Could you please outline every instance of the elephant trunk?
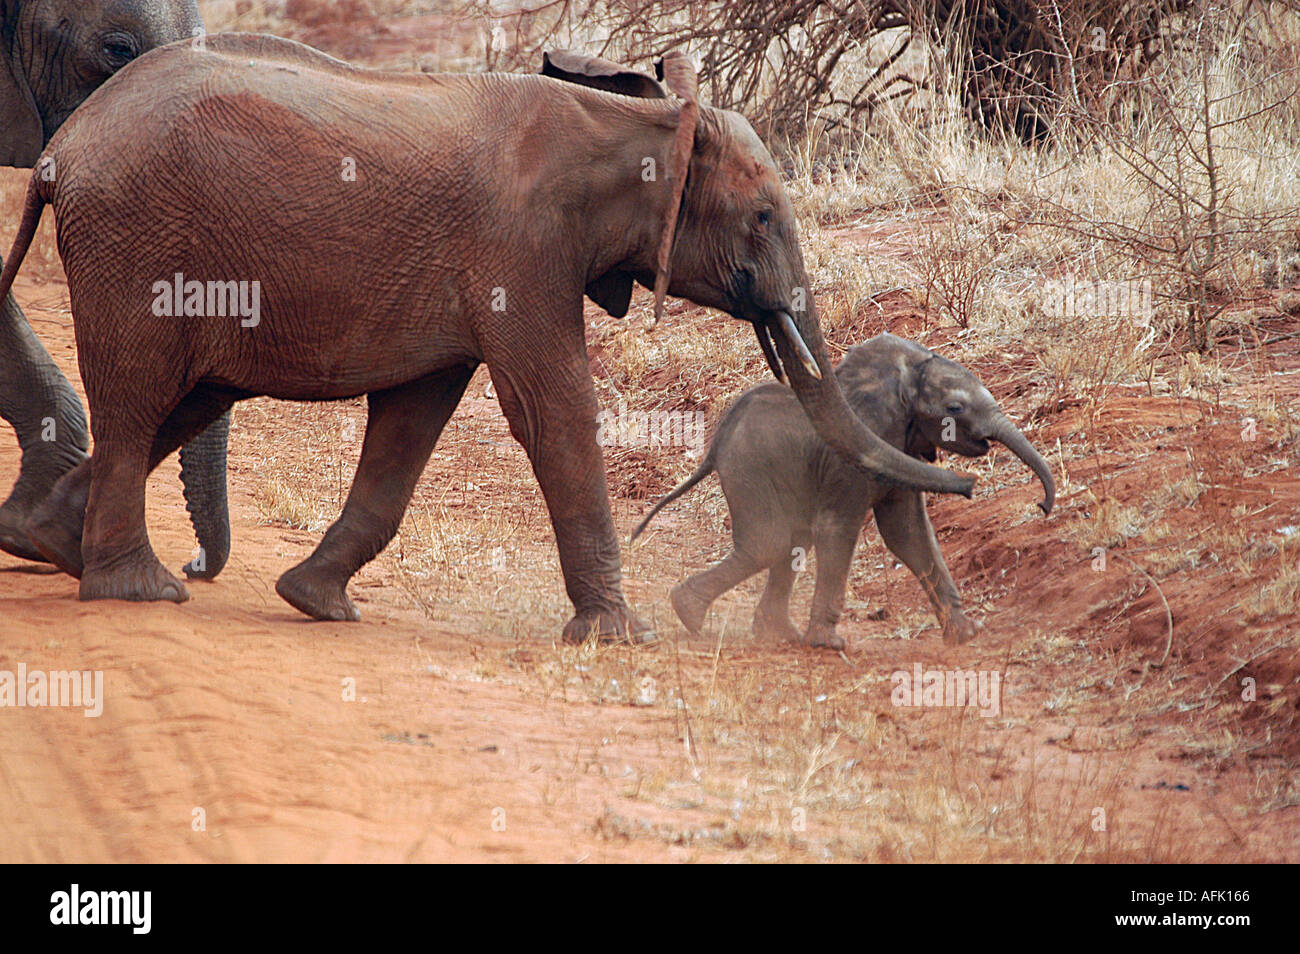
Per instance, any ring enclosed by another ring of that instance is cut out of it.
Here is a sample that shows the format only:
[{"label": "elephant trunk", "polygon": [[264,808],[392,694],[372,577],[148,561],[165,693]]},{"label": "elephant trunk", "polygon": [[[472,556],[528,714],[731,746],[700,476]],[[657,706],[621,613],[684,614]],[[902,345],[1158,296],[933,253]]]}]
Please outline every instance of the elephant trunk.
[{"label": "elephant trunk", "polygon": [[926,464],[899,451],[874,434],[849,407],[833,370],[815,314],[811,308],[795,318],[781,312],[771,318],[765,328],[758,329],[761,343],[764,330],[771,335],[786,376],[818,436],[847,460],[875,476],[907,488],[932,492],[955,493],[970,497],[974,480],[958,473]]},{"label": "elephant trunk", "polygon": [[1016,426],[1002,414],[998,412],[993,421],[993,426],[987,436],[1005,446],[1024,462],[1038,478],[1044,489],[1045,497],[1038,505],[1045,515],[1050,514],[1055,501],[1055,484],[1048,464]]},{"label": "elephant trunk", "polygon": [[198,557],[183,568],[188,578],[210,580],[216,577],[227,563],[230,547],[230,534],[226,474],[226,464],[230,416],[229,410],[183,447],[180,452],[181,472],[184,494],[200,550]]}]

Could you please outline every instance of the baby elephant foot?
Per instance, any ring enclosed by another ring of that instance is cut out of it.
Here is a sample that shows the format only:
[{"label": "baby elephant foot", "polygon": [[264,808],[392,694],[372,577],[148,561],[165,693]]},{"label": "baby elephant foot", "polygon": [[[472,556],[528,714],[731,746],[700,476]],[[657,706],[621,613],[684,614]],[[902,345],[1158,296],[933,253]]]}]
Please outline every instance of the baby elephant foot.
[{"label": "baby elephant foot", "polygon": [[626,643],[636,645],[653,642],[657,637],[652,629],[644,623],[625,605],[613,608],[579,611],[565,626],[562,635],[564,641],[571,644],[582,644],[593,638],[600,643]]},{"label": "baby elephant foot", "polygon": [[108,599],[138,602],[168,601],[181,604],[189,599],[188,589],[161,564],[150,549],[138,552],[132,558],[118,561],[107,567],[88,567],[80,578],[79,599],[85,601]]},{"label": "baby elephant foot", "polygon": [[943,641],[949,645],[960,645],[971,641],[979,634],[981,627],[967,618],[959,611],[953,611],[943,626]]},{"label": "baby elephant foot", "polygon": [[843,651],[847,645],[843,637],[837,634],[834,626],[820,625],[811,625],[809,629],[805,641],[808,646],[814,648],[822,648],[837,651]]},{"label": "baby elephant foot", "polygon": [[788,618],[756,613],[752,625],[752,632],[758,640],[803,643],[803,636]]},{"label": "baby elephant foot", "polygon": [[692,636],[699,636],[711,602],[697,595],[689,586],[689,582],[684,582],[674,587],[669,594],[675,612],[682,624]]},{"label": "baby elephant foot", "polygon": [[347,578],[338,579],[337,575],[324,573],[319,568],[313,567],[310,558],[284,573],[277,581],[276,592],[294,608],[316,620],[327,621],[360,621],[360,612],[346,594]]}]

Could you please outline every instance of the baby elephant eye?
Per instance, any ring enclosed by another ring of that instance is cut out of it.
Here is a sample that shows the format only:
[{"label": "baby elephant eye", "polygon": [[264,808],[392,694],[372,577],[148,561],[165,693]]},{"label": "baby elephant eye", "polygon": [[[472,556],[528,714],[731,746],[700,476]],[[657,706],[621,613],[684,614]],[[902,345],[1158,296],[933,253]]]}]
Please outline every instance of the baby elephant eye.
[{"label": "baby elephant eye", "polygon": [[770,210],[763,210],[758,213],[757,218],[758,224],[763,227],[767,227],[771,223],[772,214]]},{"label": "baby elephant eye", "polygon": [[960,415],[962,413],[963,409],[962,405],[958,404],[949,404],[945,410],[949,415],[956,416]]}]

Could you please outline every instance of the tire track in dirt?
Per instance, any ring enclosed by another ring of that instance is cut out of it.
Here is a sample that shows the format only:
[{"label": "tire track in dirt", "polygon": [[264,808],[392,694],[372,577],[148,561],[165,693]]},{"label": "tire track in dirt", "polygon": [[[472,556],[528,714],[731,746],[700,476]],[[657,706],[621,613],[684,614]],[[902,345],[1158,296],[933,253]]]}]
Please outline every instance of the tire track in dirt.
[{"label": "tire track in dirt", "polygon": [[[0,709],[0,862],[539,860],[666,856],[663,844],[609,845],[590,831],[601,805],[621,797],[619,773],[630,763],[649,767],[668,758],[662,739],[677,732],[671,717],[635,709],[612,714],[585,704],[540,705],[519,687],[482,683],[459,668],[465,638],[435,631],[388,587],[372,585],[362,624],[312,624],[279,601],[272,588],[275,577],[305,555],[315,537],[260,525],[244,495],[233,494],[234,557],[218,582],[191,585],[191,601],[181,606],[76,602],[76,581],[56,573],[28,572],[20,561],[0,555],[0,668],[103,670],[105,702],[101,718],[52,709]],[[164,563],[176,569],[194,550],[174,460],[150,477],[147,509],[151,538]],[[64,287],[20,281],[18,292],[47,345],[78,388]],[[13,483],[19,461],[15,440],[0,438],[0,483]],[[348,678],[355,680],[355,702],[343,699]],[[198,808],[205,812],[202,831],[191,826]],[[573,778],[575,763],[589,767]]]}]

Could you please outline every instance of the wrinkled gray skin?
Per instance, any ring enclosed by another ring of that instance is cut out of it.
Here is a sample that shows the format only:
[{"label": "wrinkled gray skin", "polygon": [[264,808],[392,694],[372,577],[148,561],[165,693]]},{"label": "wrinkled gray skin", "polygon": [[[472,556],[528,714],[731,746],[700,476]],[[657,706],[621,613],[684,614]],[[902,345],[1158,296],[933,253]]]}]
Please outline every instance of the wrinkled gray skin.
[{"label": "wrinkled gray skin", "polygon": [[[963,613],[961,599],[942,558],[920,492],[886,484],[849,465],[816,436],[793,393],[778,384],[764,384],[747,392],[723,415],[708,452],[695,473],[658,503],[633,534],[634,540],[659,510],[717,470],[730,508],[734,551],[719,564],[686,580],[672,591],[673,606],[688,631],[698,635],[712,601],[755,573],[768,569],[768,580],[753,620],[754,634],[836,649],[846,646],[835,630],[842,610],[846,581],[859,534],[870,509],[886,546],[916,575],[934,608],[948,644],[967,643],[978,629]],[[1003,414],[987,389],[963,367],[912,342],[885,333],[850,350],[835,372],[851,407],[870,429],[890,444],[918,458],[934,461],[937,448],[970,457],[983,456],[995,440],[1012,450],[1038,477],[1046,494],[1039,506],[1048,515],[1055,499],[1054,482],[1046,462]],[[796,548],[816,551],[816,584],[809,627],[803,637],[789,619],[789,600],[796,573]]]},{"label": "wrinkled gray skin", "polygon": [[[0,2],[0,165],[31,169],[45,144],[80,103],[118,69],[148,50],[195,34],[202,24],[194,0],[31,0]],[[0,549],[26,559],[44,560],[22,529],[31,512],[61,476],[85,459],[88,442],[85,416],[76,394],[31,329],[12,295],[6,295],[0,308],[0,415],[15,428],[23,454],[20,476],[9,498],[0,507]],[[228,417],[189,444],[182,456],[186,496],[205,558],[203,571],[186,567],[191,576],[211,578],[224,566],[229,546],[224,453]]]}]

